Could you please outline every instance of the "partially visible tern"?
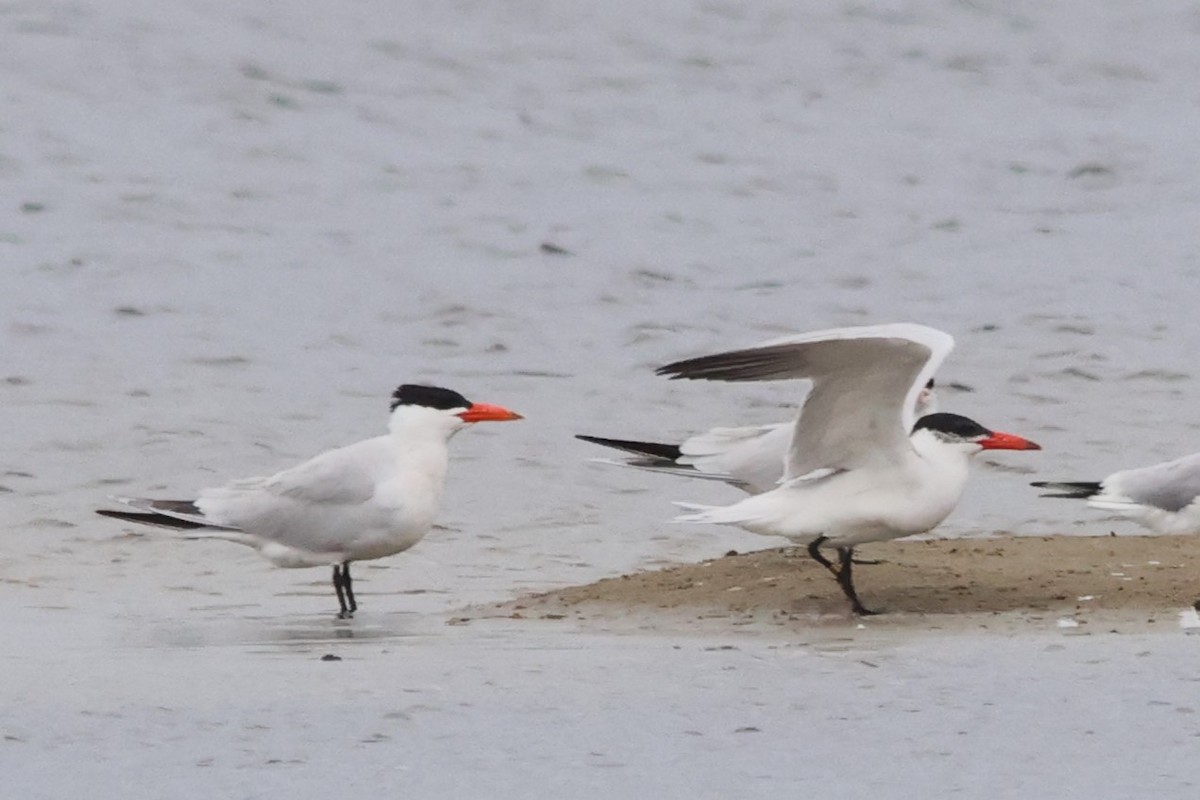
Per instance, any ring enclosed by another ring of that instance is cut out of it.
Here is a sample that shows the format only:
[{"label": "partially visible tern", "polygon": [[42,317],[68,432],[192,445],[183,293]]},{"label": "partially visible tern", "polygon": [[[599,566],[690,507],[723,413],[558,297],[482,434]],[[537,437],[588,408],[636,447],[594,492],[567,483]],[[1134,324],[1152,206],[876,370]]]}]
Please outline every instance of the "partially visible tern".
[{"label": "partially visible tern", "polygon": [[[736,525],[756,533],[781,536],[807,547],[808,555],[831,571],[857,614],[872,614],[857,597],[851,570],[854,548],[862,543],[892,539],[925,532],[939,524],[956,507],[967,482],[970,456],[983,450],[1037,450],[1040,446],[1017,435],[992,431],[963,416],[938,412],[914,420],[917,397],[954,345],[951,335],[917,324],[894,324],[825,330],[773,340],[754,347],[671,363],[657,373],[677,378],[735,381],[755,381],[806,378],[813,382],[795,425],[782,481],[775,488],[726,507],[678,504],[694,512],[677,517],[677,521]],[[821,552],[823,545],[837,549],[836,565]]]},{"label": "partially visible tern", "polygon": [[448,439],[468,425],[476,422],[518,420],[522,416],[499,406],[471,402],[457,392],[442,388],[403,384],[393,393],[388,434],[332,450],[269,477],[248,478],[199,492],[195,500],[160,500],[141,498],[113,498],[137,511],[97,510],[103,516],[188,531],[186,537],[222,539],[250,546],[277,566],[293,568],[332,565],[332,582],[339,601],[341,618],[349,618],[357,609],[350,571],[351,561],[378,559],[401,552],[417,544],[431,527],[439,507],[448,463]]},{"label": "partially visible tern", "polygon": [[[633,454],[618,461],[606,460],[600,461],[656,472],[725,482],[752,494],[758,494],[776,488],[783,478],[795,429],[794,421],[755,426],[717,427],[688,438],[679,444],[607,438],[587,435],[576,435],[578,439]],[[917,397],[914,415],[918,418],[937,412],[937,400],[932,376]]]},{"label": "partially visible tern", "polygon": [[1135,521],[1152,530],[1168,534],[1195,534],[1200,532],[1200,453],[1153,465],[1116,472],[1098,482],[1033,482],[1033,486],[1058,491],[1041,495],[1047,497],[1087,499],[1087,506],[1112,512]]}]

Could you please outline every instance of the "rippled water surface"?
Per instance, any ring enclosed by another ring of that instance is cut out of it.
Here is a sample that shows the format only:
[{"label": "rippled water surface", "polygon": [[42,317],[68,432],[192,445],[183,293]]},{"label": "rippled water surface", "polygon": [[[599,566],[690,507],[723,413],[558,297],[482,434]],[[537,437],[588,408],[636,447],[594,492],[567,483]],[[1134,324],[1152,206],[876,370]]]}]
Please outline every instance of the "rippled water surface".
[{"label": "rippled water surface", "polygon": [[[966,499],[939,531],[947,535],[1132,532],[1073,505],[1037,499],[1029,479],[1086,478],[1200,449],[1196,369],[1200,170],[1200,17],[1192,6],[933,2],[804,6],[724,2],[247,4],[81,0],[0,6],[0,178],[7,212],[1,217],[4,447],[0,452],[0,595],[10,612],[1,763],[98,762],[94,786],[117,787],[130,770],[217,777],[232,796],[264,797],[294,781],[295,769],[375,746],[396,772],[368,771],[364,786],[407,785],[423,796],[538,796],[536,774],[574,797],[655,784],[661,796],[705,796],[702,784],[669,779],[755,738],[781,740],[742,711],[760,702],[785,729],[789,753],[905,727],[854,691],[867,683],[904,690],[898,672],[815,670],[845,708],[823,695],[821,713],[862,723],[810,733],[757,687],[808,668],[774,646],[751,647],[755,666],[719,680],[661,645],[495,629],[486,636],[441,625],[462,604],[773,543],[733,529],[671,526],[672,500],[726,503],[733,489],[599,467],[575,433],[670,439],[716,424],[778,421],[794,413],[799,385],[670,383],[652,375],[661,363],[803,329],[913,320],[951,331],[959,344],[941,372],[943,407],[1040,441],[1046,450],[981,458]],[[347,627],[322,616],[333,604],[324,571],[278,571],[237,547],[132,533],[90,513],[110,493],[183,495],[233,477],[270,472],[321,450],[381,432],[391,389],[403,381],[435,382],[522,411],[526,423],[475,428],[457,437],[441,527],[407,555],[358,567],[364,614]],[[768,759],[710,796],[766,795],[824,784],[798,761]],[[978,729],[947,711],[930,728],[982,730],[976,742],[1053,769],[1046,744],[1008,742],[1025,718],[1011,710]],[[1125,718],[1160,755],[1195,733],[1178,713],[1164,729],[1147,700]],[[971,749],[884,737],[883,754],[972,768]],[[966,686],[950,645],[940,645],[911,703],[936,716],[939,675]],[[1183,676],[1142,668],[1123,639],[1116,669],[1169,700]],[[460,762],[461,784],[442,779],[471,726],[529,746],[478,750]],[[611,752],[631,728],[664,733],[656,760]],[[719,741],[691,735],[691,704],[723,718]],[[1192,779],[1165,756],[1155,779],[1166,797]],[[1016,645],[983,641],[999,664],[1028,668]],[[27,770],[29,796],[60,796],[68,775],[42,783]],[[430,723],[405,676],[442,697]],[[668,677],[642,677],[658,663],[685,670],[677,703]],[[305,756],[262,743],[299,729]],[[1086,649],[1061,655],[1051,671],[1065,683]],[[354,727],[364,709],[405,724]],[[903,645],[895,663],[920,664],[921,651]],[[137,739],[130,748],[106,739],[106,728]],[[167,745],[197,736],[212,751]],[[895,794],[881,769],[874,796]],[[988,795],[1017,796],[1018,781]],[[1068,773],[1059,786],[1090,787]],[[1040,695],[1017,699],[1032,714]]]}]

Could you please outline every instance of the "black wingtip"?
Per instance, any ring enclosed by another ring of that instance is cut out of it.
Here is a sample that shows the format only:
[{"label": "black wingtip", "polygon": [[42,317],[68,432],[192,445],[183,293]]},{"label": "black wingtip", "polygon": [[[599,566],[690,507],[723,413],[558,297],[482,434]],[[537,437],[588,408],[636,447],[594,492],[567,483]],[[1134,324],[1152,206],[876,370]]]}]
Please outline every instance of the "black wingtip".
[{"label": "black wingtip", "polygon": [[655,369],[656,374],[674,379],[695,379],[739,382],[744,381],[761,381],[794,378],[794,371],[789,357],[793,351],[792,346],[784,344],[763,346],[708,355],[674,362]]},{"label": "black wingtip", "polygon": [[667,377],[671,380],[696,379],[707,379],[716,359],[720,358],[719,364],[724,367],[729,365],[729,359],[725,358],[726,353],[719,356],[704,356],[673,362],[655,369],[655,375]]},{"label": "black wingtip", "polygon": [[585,435],[576,435],[575,438],[591,443],[640,455],[648,456],[673,462],[682,455],[680,446],[671,444],[614,439]]},{"label": "black wingtip", "polygon": [[655,375],[660,376],[665,376],[672,380],[682,379],[682,375],[677,370],[678,365],[683,362],[673,362],[673,363],[662,366],[655,369]]},{"label": "black wingtip", "polygon": [[96,509],[95,514],[124,521],[182,530],[188,530],[207,527],[201,524],[166,515],[149,512],[131,512],[103,509]]},{"label": "black wingtip", "polygon": [[1102,483],[1098,482],[1041,481],[1030,483],[1035,488],[1058,490],[1054,493],[1045,493],[1039,496],[1052,498],[1085,499],[1100,493]]}]

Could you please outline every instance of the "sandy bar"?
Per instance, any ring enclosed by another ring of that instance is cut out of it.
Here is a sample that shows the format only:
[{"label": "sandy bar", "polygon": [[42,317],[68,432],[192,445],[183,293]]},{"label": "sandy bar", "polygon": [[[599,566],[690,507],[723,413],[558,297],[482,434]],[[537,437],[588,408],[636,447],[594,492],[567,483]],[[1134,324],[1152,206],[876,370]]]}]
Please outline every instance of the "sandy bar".
[{"label": "sandy bar", "polygon": [[[1200,539],[1187,536],[1053,536],[974,539],[892,541],[859,548],[858,557],[881,562],[856,566],[856,584],[866,606],[887,613],[870,619],[872,623],[931,627],[1019,627],[1024,624],[1065,619],[1084,625],[1176,623],[1180,612],[1200,599]],[[489,610],[493,613],[538,619],[602,620],[607,624],[625,615],[640,627],[653,627],[656,616],[664,627],[700,620],[708,625],[762,623],[796,627],[855,620],[832,576],[801,549],[788,547],[722,557],[697,563],[637,573],[521,598]]]}]

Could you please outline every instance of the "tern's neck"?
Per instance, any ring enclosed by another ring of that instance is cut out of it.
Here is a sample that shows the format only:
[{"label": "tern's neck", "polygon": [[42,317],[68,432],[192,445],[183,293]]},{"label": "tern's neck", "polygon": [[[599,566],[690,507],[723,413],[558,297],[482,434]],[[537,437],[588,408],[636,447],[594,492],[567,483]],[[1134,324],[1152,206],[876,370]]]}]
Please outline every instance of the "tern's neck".
[{"label": "tern's neck", "polygon": [[457,418],[435,410],[413,406],[402,406],[394,410],[389,421],[389,431],[392,436],[406,442],[415,443],[423,441],[446,443],[463,425]]},{"label": "tern's neck", "polygon": [[431,475],[444,475],[448,458],[448,441],[462,426],[461,421],[454,417],[431,409],[402,407],[394,411],[389,422],[389,435],[395,457],[400,463],[412,465],[417,470],[427,472]]},{"label": "tern's neck", "polygon": [[395,467],[408,476],[408,480],[429,486],[431,498],[440,496],[449,461],[448,440],[461,426],[456,418],[425,409],[402,409],[394,411],[389,423],[390,448]]},{"label": "tern's neck", "polygon": [[947,483],[960,483],[965,485],[968,475],[970,458],[978,449],[972,446],[945,442],[927,429],[917,430],[909,439],[914,449],[929,469],[938,476],[940,481]]}]

